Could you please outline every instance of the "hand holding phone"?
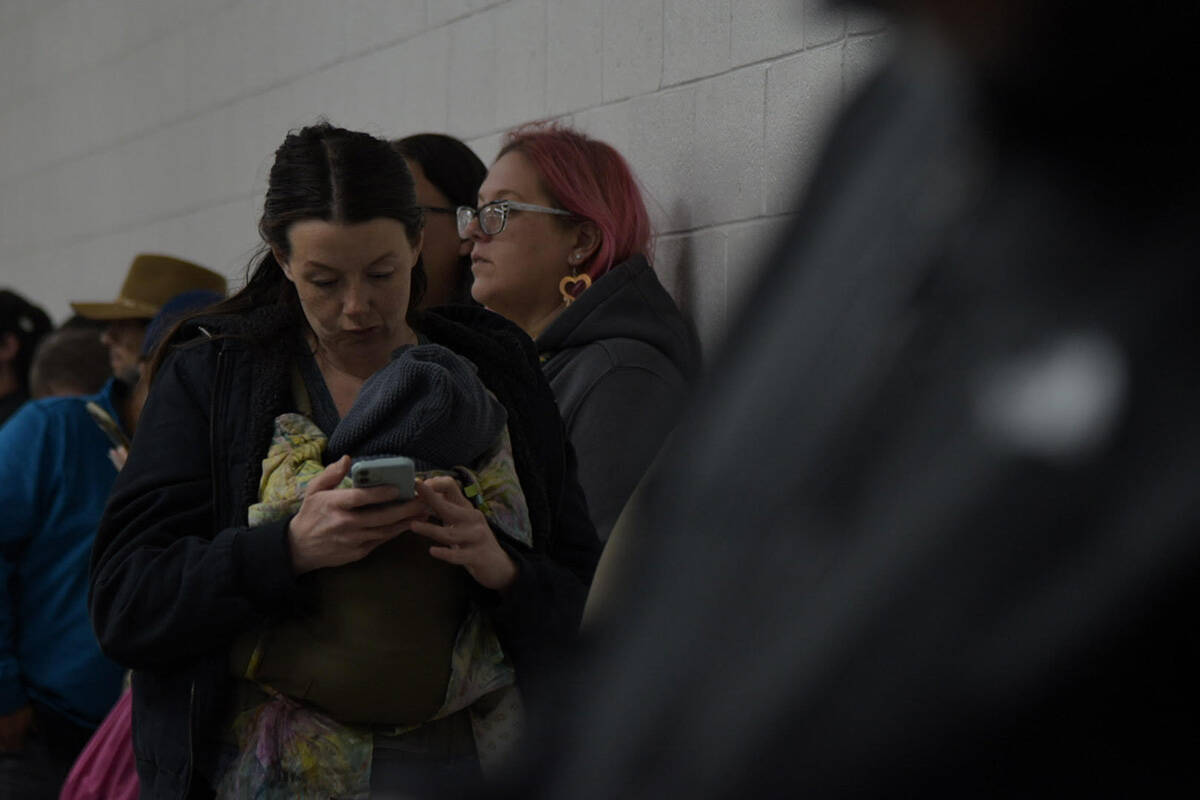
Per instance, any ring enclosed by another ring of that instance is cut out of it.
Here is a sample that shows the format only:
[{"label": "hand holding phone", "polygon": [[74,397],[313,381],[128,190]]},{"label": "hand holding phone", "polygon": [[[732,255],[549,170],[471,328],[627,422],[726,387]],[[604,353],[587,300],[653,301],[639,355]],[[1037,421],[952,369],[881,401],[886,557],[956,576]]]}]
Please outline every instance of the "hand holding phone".
[{"label": "hand holding phone", "polygon": [[[402,501],[398,499],[376,502],[375,498],[395,494],[383,491],[359,492],[342,488],[344,480],[352,474],[351,457],[344,456],[328,466],[308,482],[300,508],[288,523],[288,540],[295,574],[300,575],[319,568],[339,566],[362,559],[376,547],[409,530],[413,519],[427,515],[423,504]],[[369,459],[360,465],[351,483],[358,488],[394,485],[403,493],[412,494],[415,489],[415,472],[410,465],[401,464],[383,471],[376,471],[376,459]]]},{"label": "hand holding phone", "polygon": [[413,461],[409,458],[401,456],[391,457],[363,459],[354,463],[350,473],[353,486],[358,489],[384,485],[395,486],[401,491],[397,501],[407,501],[415,498],[415,470]]}]

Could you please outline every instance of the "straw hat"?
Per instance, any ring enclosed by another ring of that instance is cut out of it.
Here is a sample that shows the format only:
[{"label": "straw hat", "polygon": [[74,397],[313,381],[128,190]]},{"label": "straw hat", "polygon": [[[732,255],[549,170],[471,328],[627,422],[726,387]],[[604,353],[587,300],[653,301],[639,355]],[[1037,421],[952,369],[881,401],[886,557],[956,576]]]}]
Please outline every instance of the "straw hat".
[{"label": "straw hat", "polygon": [[133,261],[117,298],[111,302],[70,302],[72,309],[80,316],[96,320],[147,319],[154,317],[168,300],[183,292],[193,290],[209,290],[225,294],[227,281],[222,275],[192,263],[166,255],[150,254],[139,254]]}]

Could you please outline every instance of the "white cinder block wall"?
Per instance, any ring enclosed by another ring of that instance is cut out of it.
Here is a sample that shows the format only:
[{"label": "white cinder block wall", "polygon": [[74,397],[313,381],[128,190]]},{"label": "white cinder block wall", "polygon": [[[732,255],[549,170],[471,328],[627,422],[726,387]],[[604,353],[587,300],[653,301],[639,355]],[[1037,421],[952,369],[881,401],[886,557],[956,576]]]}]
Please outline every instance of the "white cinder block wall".
[{"label": "white cinder block wall", "polygon": [[421,131],[445,131],[463,138],[490,162],[506,129],[534,118],[561,118],[615,145],[630,161],[647,191],[657,232],[656,265],[666,284],[696,322],[707,347],[715,343],[767,245],[787,225],[829,116],[887,46],[882,20],[855,12],[831,11],[816,0],[0,0],[0,282],[43,304],[58,321],[69,315],[68,300],[112,298],[134,253],[173,253],[225,272],[237,286],[256,242],[255,223],[272,154],[288,130],[326,115],[332,122],[390,138]]}]

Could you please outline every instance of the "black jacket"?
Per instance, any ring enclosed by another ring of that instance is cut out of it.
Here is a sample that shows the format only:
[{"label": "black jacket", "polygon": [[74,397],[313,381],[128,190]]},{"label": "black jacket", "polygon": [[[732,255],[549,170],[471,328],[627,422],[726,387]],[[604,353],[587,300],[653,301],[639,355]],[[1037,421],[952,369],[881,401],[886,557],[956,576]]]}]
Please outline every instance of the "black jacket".
[{"label": "black jacket", "polygon": [[609,271],[560,314],[537,339],[537,347],[579,460],[580,476],[590,511],[601,539],[606,539],[628,498],[674,426],[700,364],[700,347],[692,328],[643,256],[637,255]]},{"label": "black jacket", "polygon": [[[134,669],[134,746],[145,797],[180,797],[204,793],[203,779],[212,776],[231,690],[226,662],[229,644],[240,631],[264,621],[296,614],[301,600],[291,567],[286,521],[248,528],[245,509],[257,499],[257,486],[275,415],[292,409],[289,342],[299,342],[294,312],[272,307],[241,318],[203,319],[185,329],[180,347],[164,362],[141,418],[128,463],[118,479],[97,536],[92,561],[91,616],[103,650],[117,661]],[[531,550],[503,542],[520,569],[517,583],[505,598],[479,588],[480,599],[491,606],[498,631],[526,692],[560,645],[574,635],[600,548],[574,475],[573,456],[529,339],[511,324],[483,309],[464,307],[426,314],[420,328],[427,337],[474,361],[484,382],[506,406],[518,473],[529,504],[535,539]]]}]

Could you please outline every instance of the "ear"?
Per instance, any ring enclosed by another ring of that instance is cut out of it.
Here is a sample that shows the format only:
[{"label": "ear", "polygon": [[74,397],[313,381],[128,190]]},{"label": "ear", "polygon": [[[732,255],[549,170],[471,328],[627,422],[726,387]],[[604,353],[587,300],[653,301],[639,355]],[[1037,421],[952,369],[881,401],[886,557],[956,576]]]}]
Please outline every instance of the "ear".
[{"label": "ear", "polygon": [[274,258],[279,265],[285,276],[291,282],[295,283],[295,279],[289,265],[282,252],[277,247],[272,247],[271,250]]},{"label": "ear", "polygon": [[419,231],[415,239],[411,244],[413,255],[413,261],[410,267],[410,269],[415,267],[420,257],[423,245],[423,230]]},{"label": "ear", "polygon": [[584,221],[578,225],[570,256],[578,264],[586,263],[599,247],[602,240],[602,234],[599,228],[592,221]]}]

